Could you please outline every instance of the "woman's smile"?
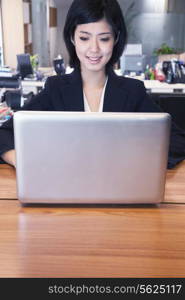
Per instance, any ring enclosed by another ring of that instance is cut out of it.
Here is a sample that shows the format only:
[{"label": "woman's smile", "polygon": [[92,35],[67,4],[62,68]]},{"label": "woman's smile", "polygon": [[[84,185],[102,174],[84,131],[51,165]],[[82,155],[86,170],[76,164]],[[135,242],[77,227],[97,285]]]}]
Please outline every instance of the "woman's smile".
[{"label": "woman's smile", "polygon": [[102,56],[97,57],[87,56],[86,57],[91,64],[97,64],[101,62],[101,60]]}]

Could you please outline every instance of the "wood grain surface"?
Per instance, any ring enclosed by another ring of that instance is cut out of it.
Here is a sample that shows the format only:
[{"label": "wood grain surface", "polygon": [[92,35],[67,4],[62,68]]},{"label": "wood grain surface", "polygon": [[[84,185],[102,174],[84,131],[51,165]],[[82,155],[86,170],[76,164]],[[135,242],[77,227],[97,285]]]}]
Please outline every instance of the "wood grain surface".
[{"label": "wood grain surface", "polygon": [[74,277],[78,278],[95,277],[185,277],[185,205],[167,204],[162,204],[156,207],[135,207],[131,206],[119,207],[43,207],[21,207],[17,201],[11,200],[0,200],[0,277]]}]

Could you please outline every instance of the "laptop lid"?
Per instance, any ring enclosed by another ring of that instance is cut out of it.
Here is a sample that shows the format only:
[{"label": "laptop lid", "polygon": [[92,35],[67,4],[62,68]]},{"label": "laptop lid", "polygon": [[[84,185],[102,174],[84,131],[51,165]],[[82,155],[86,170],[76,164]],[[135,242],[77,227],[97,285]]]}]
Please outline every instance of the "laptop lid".
[{"label": "laptop lid", "polygon": [[169,142],[170,122],[170,115],[166,113],[101,113],[67,112],[19,111],[14,114],[15,143],[16,155],[17,193],[19,200],[23,203],[101,203],[124,204],[158,203],[162,201],[164,196],[165,181]]}]

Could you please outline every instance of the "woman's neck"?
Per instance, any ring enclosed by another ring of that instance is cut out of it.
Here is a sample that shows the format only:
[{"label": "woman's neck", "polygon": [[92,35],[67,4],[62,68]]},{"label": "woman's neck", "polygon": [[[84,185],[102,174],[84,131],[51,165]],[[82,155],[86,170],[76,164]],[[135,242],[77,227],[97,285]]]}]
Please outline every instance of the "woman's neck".
[{"label": "woman's neck", "polygon": [[84,87],[88,86],[94,88],[103,88],[106,80],[106,75],[104,71],[96,72],[94,72],[86,70],[84,71],[82,68],[81,73],[83,85]]}]

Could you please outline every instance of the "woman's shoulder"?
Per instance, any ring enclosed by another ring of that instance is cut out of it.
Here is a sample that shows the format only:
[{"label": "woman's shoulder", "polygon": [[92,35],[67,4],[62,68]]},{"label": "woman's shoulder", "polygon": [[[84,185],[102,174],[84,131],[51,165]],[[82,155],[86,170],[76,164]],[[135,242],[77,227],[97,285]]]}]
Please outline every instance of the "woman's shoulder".
[{"label": "woman's shoulder", "polygon": [[56,75],[48,77],[46,81],[46,84],[49,84],[53,86],[60,85],[60,86],[64,84],[64,85],[67,84],[67,85],[73,83],[74,81],[78,81],[80,78],[79,72],[78,72],[74,70],[73,72],[67,74],[61,75]]},{"label": "woman's shoulder", "polygon": [[115,72],[111,74],[112,81],[120,87],[122,87],[133,90],[138,89],[142,89],[144,88],[144,84],[142,80],[137,79],[129,77],[128,77],[121,75],[117,75]]},{"label": "woman's shoulder", "polygon": [[54,85],[65,83],[63,84],[70,82],[71,78],[72,78],[72,74],[65,74],[63,75],[59,75],[49,76],[46,81],[46,83],[53,84],[51,85],[55,84]]},{"label": "woman's shoulder", "polygon": [[125,84],[129,86],[143,86],[144,84],[142,80],[133,78],[131,77],[127,77],[122,75],[120,76],[116,75],[118,80],[121,81],[119,82]]}]

